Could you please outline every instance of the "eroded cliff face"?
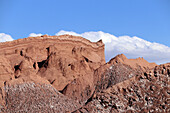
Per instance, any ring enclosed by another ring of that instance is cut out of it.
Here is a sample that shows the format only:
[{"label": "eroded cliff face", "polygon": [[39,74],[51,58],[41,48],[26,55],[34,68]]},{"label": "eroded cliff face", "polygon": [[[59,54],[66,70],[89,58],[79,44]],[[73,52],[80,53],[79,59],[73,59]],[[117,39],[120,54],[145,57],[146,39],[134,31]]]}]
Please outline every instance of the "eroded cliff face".
[{"label": "eroded cliff face", "polygon": [[42,83],[45,84],[50,84],[57,90],[61,92],[68,97],[78,101],[81,103],[85,103],[94,90],[93,78],[93,74],[94,70],[105,63],[104,50],[104,44],[100,41],[93,43],[83,38],[69,35],[57,36],[49,36],[46,35],[38,37],[31,37],[23,39],[13,41],[13,42],[0,43],[0,67],[1,71],[0,73],[1,87],[12,86],[18,84],[24,84],[28,82],[33,82],[36,84]]},{"label": "eroded cliff face", "polygon": [[[68,35],[54,36],[43,35],[45,36],[34,37],[30,37],[23,39],[16,40],[11,42],[0,43],[0,112],[13,112],[11,111],[20,112],[74,112],[124,112],[128,111],[132,108],[135,111],[141,111],[149,108],[144,108],[141,106],[146,104],[145,101],[141,101],[138,97],[135,97],[135,102],[133,104],[133,98],[129,96],[130,94],[128,88],[134,91],[142,92],[140,95],[142,99],[147,95],[153,95],[142,89],[146,89],[154,84],[155,87],[161,85],[159,94],[167,99],[170,96],[168,91],[165,95],[162,91],[162,87],[166,91],[169,80],[170,71],[169,64],[158,66],[154,63],[150,63],[142,58],[132,59],[128,59],[122,54],[115,57],[105,64],[104,45],[100,39],[98,42],[91,42],[81,37]],[[138,109],[131,106],[135,103],[139,103]],[[158,91],[154,92],[151,87],[151,92],[157,95]],[[121,103],[121,107],[119,109],[119,105],[115,105],[115,103]],[[138,85],[136,90],[134,85]],[[108,96],[109,100],[104,98]],[[151,106],[159,106],[154,104]],[[166,78],[166,83],[163,82]],[[129,105],[129,100],[130,101],[130,108]],[[113,94],[112,92],[117,92]]]}]

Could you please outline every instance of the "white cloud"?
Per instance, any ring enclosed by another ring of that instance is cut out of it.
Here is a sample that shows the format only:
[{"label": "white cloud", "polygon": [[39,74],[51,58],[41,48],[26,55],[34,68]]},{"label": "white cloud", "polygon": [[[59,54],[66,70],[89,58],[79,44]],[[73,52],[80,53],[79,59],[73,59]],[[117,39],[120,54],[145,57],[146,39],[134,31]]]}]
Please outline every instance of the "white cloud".
[{"label": "white cloud", "polygon": [[9,35],[4,33],[0,33],[0,42],[12,41],[14,39]]},{"label": "white cloud", "polygon": [[170,62],[170,47],[166,46],[165,45],[153,42],[150,42],[135,36],[133,37],[125,36],[121,36],[117,37],[111,34],[102,32],[103,31],[93,32],[87,32],[80,34],[70,31],[66,31],[62,30],[55,34],[57,35],[70,34],[70,35],[81,36],[93,42],[95,42],[101,39],[102,39],[105,44],[105,51],[106,59],[107,61],[114,57],[115,55],[123,53],[124,54],[129,58],[132,58],[143,57],[150,62],[155,62],[159,64],[161,63],[165,63]]},{"label": "white cloud", "polygon": [[67,34],[77,36],[81,36],[81,34],[77,34],[77,33],[70,31],[66,31],[62,30],[57,33],[55,34],[58,35],[62,35]]},{"label": "white cloud", "polygon": [[44,35],[40,33],[38,34],[34,33],[30,33],[29,36],[30,37],[34,37],[41,36]]}]

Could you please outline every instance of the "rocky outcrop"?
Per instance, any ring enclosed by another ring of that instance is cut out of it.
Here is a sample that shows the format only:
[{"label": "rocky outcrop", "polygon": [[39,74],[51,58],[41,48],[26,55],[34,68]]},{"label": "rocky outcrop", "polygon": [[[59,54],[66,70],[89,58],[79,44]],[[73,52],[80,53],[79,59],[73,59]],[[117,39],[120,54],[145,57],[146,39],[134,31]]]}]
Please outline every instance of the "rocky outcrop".
[{"label": "rocky outcrop", "polygon": [[[94,70],[96,69],[105,63],[104,49],[104,45],[101,40],[95,43],[89,41],[81,37],[71,36],[72,35],[52,36],[45,35],[38,37],[31,37],[23,39],[16,40],[11,42],[0,43],[0,55],[3,57],[0,57],[0,74],[1,88],[3,89],[7,86],[12,87],[15,85],[21,85],[32,82],[36,84],[43,84],[52,85],[55,89],[59,91],[60,94],[64,94],[67,98],[71,98],[73,101],[77,101],[82,104],[86,102],[89,97],[90,97],[94,91],[95,87],[93,82],[93,78]],[[0,103],[1,105],[4,103],[1,103],[6,98],[1,98],[2,101]],[[3,94],[6,92],[2,89]]]},{"label": "rocky outcrop", "polygon": [[146,71],[150,69],[152,69],[156,66],[158,65],[155,63],[150,63],[147,61],[142,57],[141,57],[134,59],[128,59],[124,54],[120,54],[110,60],[108,63],[111,64],[115,64],[120,63],[125,64],[131,66],[131,67],[139,70]]},{"label": "rocky outcrop", "polygon": [[5,96],[4,94],[5,100],[5,106],[2,108],[1,109],[2,112],[10,112],[8,113],[15,112],[31,112],[29,113],[36,112],[64,112],[62,113],[73,111],[81,106],[77,102],[70,99],[60,93],[54,88],[50,85],[44,84],[26,83],[23,84],[11,86],[6,86],[4,87],[5,91]]},{"label": "rocky outcrop", "polygon": [[154,68],[154,67],[158,65],[154,63],[150,63],[146,61],[146,60],[142,58],[132,59],[128,59],[125,55],[121,54],[113,58],[107,63],[103,65],[97,69],[95,71],[95,77],[96,77],[94,83],[97,83],[97,85],[96,89],[99,90],[107,89],[109,87],[113,85],[128,79],[136,75],[141,75],[141,74]]},{"label": "rocky outcrop", "polygon": [[121,54],[113,58],[107,63],[105,63],[104,46],[103,42],[100,40],[97,42],[91,42],[81,37],[73,36],[70,35],[54,36],[43,35],[43,36],[23,38],[23,39],[15,40],[11,42],[0,43],[0,112],[78,112],[128,112],[132,111],[137,112],[149,111],[168,112],[169,93],[168,88],[170,72],[170,64],[158,65],[148,62],[142,58],[132,59],[128,59],[125,55]]},{"label": "rocky outcrop", "polygon": [[169,71],[170,67],[170,64],[165,64],[167,65],[162,65],[155,67],[156,68],[147,73],[145,73],[141,75],[137,75],[129,79],[119,83],[99,92],[97,92],[87,104],[78,110],[73,113],[77,113],[81,112],[86,113],[91,112],[95,113],[97,112],[108,113],[117,113],[122,112],[120,113],[131,112],[141,112],[141,113],[145,112],[145,113],[149,112],[153,113],[160,112],[168,113],[170,109],[169,108],[169,100],[170,96],[169,87],[169,79],[170,75]]}]

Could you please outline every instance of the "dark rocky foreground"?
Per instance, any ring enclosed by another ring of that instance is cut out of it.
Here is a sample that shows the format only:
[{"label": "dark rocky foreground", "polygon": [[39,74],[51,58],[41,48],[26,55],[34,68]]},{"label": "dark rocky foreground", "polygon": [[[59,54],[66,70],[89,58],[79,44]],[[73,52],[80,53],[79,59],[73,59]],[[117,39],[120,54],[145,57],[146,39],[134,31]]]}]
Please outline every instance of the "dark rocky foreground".
[{"label": "dark rocky foreground", "polygon": [[41,112],[64,112],[73,111],[81,106],[77,102],[67,98],[67,97],[63,95],[50,85],[42,84],[43,85],[32,83],[23,83],[25,84],[11,86],[11,87],[6,86],[5,89],[5,104],[4,109],[2,105],[1,111],[4,112],[11,112],[9,113],[16,112],[36,112],[34,113]]},{"label": "dark rocky foreground", "polygon": [[163,112],[167,113],[170,112],[170,106],[169,108],[170,100],[169,80],[170,72],[170,63],[161,65],[157,65],[154,63],[150,63],[142,58],[132,59],[128,59],[122,54],[115,57],[105,64],[104,49],[104,45],[102,41],[95,42],[91,42],[83,38],[69,35],[57,36],[49,36],[45,35],[38,37],[31,37],[10,42],[0,43],[0,112],[4,113],[23,112],[37,113],[38,112],[54,112],[67,113],[65,112],[84,113],[114,113],[118,112],[122,113],[131,112],[137,112],[146,113],[150,112],[157,113]]},{"label": "dark rocky foreground", "polygon": [[140,75],[137,75],[129,79],[111,86],[110,87],[95,93],[92,98],[86,105],[75,111],[75,113],[82,113],[80,112],[86,113],[90,112],[95,113],[99,112],[106,113],[110,113],[108,112],[115,113],[119,112],[128,113],[134,113],[138,112],[145,113],[151,112],[149,113],[169,113],[170,111],[170,91],[169,82],[170,72],[169,74],[170,68],[170,64],[165,65],[167,66],[161,65],[162,66],[157,66],[154,70],[154,72],[144,73]]}]

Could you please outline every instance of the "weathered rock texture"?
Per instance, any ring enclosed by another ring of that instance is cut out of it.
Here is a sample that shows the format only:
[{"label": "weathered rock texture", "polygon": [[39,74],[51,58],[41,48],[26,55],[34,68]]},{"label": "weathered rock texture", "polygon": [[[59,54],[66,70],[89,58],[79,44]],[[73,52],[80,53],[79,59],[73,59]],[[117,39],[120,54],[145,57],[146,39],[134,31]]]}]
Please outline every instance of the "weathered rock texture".
[{"label": "weathered rock texture", "polygon": [[139,112],[146,111],[168,112],[169,104],[169,86],[170,64],[166,64],[158,66],[154,63],[149,63],[145,60],[143,58],[131,59],[126,58],[123,54],[116,56],[107,63],[105,63],[104,46],[103,42],[101,40],[97,42],[91,42],[81,37],[68,35],[56,36],[52,36],[44,35],[44,36],[24,38],[10,42],[0,43],[0,112],[78,112],[126,112],[130,111]]},{"label": "weathered rock texture", "polygon": [[96,93],[87,104],[75,112],[76,113],[82,112],[85,113],[91,112],[94,113],[98,112],[107,113],[115,113],[119,112],[124,113],[133,113],[137,112],[146,113],[150,112],[151,113],[161,113],[159,112],[169,113],[170,111],[170,103],[169,98],[170,100],[170,93],[169,80],[170,74],[169,72],[170,68],[170,64],[165,64],[167,65],[162,65],[155,67],[155,69],[147,73],[147,72],[141,75],[137,75],[129,79],[112,86],[106,89]]},{"label": "weathered rock texture", "polygon": [[41,112],[68,112],[73,111],[79,107],[81,106],[77,102],[67,98],[67,97],[58,92],[57,90],[50,85],[44,84],[27,83],[23,83],[25,84],[10,86],[11,87],[7,86],[4,87],[5,91],[5,105],[3,109],[0,110],[3,112],[8,112],[12,113],[21,112],[36,112],[34,113]]},{"label": "weathered rock texture", "polygon": [[[107,63],[103,65],[97,69],[95,71],[95,76],[97,81],[97,85],[96,89],[99,90],[107,89],[109,87],[123,81],[128,79],[136,75],[141,75],[141,74],[154,68],[157,65],[154,63],[150,63],[145,60],[142,58],[132,59],[128,59],[125,55],[121,54],[113,58]],[[94,83],[96,83],[95,81]]]}]

